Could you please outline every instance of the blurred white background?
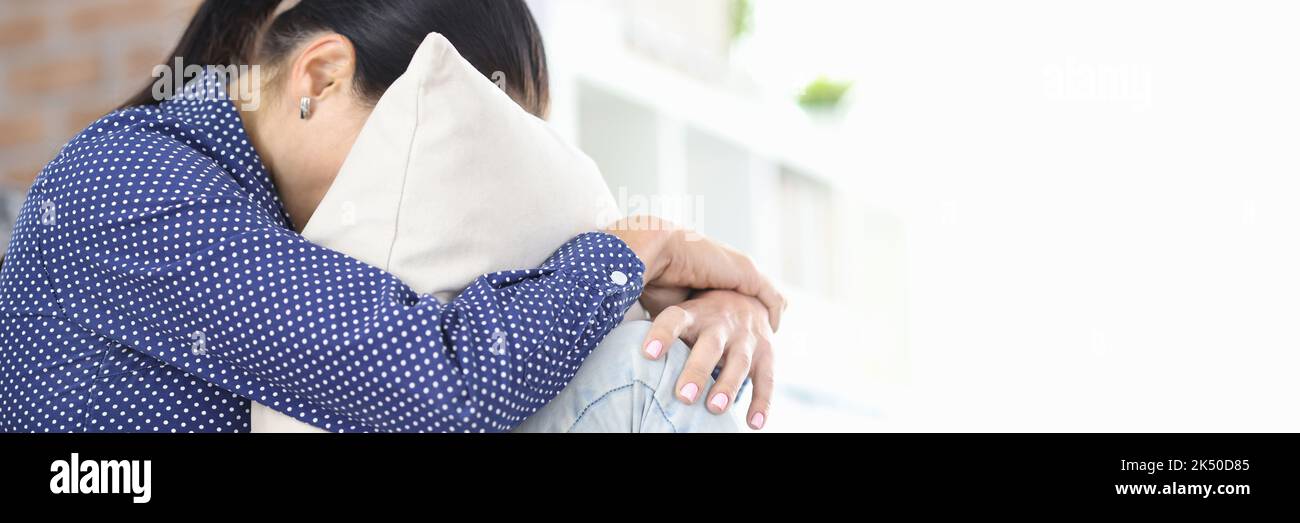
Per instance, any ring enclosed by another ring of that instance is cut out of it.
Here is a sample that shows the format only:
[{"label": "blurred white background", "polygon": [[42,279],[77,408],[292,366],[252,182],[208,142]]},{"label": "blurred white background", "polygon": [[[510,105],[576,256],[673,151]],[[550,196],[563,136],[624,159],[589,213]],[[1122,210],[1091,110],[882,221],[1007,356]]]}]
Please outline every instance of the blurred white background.
[{"label": "blurred white background", "polygon": [[[1300,343],[1300,154],[1300,10],[1291,2],[1065,1],[645,0],[533,0],[555,73],[553,121],[594,157],[632,212],[650,202],[687,202],[668,214],[750,252],[789,288],[793,305],[779,338],[781,395],[770,419],[774,430],[985,431],[1300,431],[1298,363]],[[840,102],[813,108],[798,104],[801,89],[819,77],[853,84]]]},{"label": "blurred white background", "polygon": [[[529,0],[545,33],[553,71],[553,123],[595,158],[628,212],[654,212],[688,223],[751,254],[786,286],[793,303],[778,339],[780,391],[768,428],[792,431],[1300,431],[1295,400],[1300,393],[1300,224],[1300,7],[1286,1],[836,0]],[[122,98],[173,41],[193,1],[102,2],[19,3],[1,13],[0,70],[13,77],[62,79],[66,85],[5,82],[0,149],[8,190],[0,193],[0,214],[13,214],[27,181],[67,137]],[[87,61],[84,76],[41,75],[40,66]],[[800,103],[802,90],[820,81],[821,104]],[[841,98],[835,86],[852,85]]]}]

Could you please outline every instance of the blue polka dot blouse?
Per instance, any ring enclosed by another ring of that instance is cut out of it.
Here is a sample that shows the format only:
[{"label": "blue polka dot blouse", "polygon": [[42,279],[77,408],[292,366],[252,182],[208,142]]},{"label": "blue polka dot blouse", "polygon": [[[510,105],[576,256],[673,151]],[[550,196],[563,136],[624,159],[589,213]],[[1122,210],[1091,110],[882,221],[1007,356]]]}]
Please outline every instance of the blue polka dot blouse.
[{"label": "blue polka dot blouse", "polygon": [[199,81],[191,82],[184,95],[159,105],[128,108],[101,118],[66,145],[38,176],[21,211],[0,275],[0,431],[247,432],[251,398],[305,422],[333,431],[505,431],[514,427],[564,389],[588,354],[640,296],[644,266],[620,239],[592,232],[569,241],[539,268],[480,276],[452,303],[415,293],[390,274],[307,241],[293,231],[265,167],[249,143],[235,106]]}]

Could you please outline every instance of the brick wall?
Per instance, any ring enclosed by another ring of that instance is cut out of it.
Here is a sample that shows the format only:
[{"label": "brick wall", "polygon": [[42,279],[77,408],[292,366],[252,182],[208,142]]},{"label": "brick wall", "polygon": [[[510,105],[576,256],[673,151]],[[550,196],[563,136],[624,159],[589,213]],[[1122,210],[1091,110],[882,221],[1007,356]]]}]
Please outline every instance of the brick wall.
[{"label": "brick wall", "polygon": [[164,55],[171,50],[197,4],[198,0],[0,0],[0,191],[24,191],[41,167],[56,155],[59,147],[93,120],[108,112],[149,81],[152,66],[163,62]]}]

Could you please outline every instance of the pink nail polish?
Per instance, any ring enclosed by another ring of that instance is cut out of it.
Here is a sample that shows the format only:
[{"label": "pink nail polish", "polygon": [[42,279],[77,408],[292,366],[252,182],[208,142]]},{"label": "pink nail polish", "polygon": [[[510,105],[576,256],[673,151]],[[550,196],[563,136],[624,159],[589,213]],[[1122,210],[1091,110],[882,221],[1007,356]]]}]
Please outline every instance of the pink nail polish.
[{"label": "pink nail polish", "polygon": [[688,383],[680,389],[680,395],[687,400],[688,403],[693,403],[695,400],[699,392],[699,387],[694,383]]},{"label": "pink nail polish", "polygon": [[755,429],[761,429],[765,422],[765,415],[761,412],[756,412],[751,418],[750,423],[751,427]]},{"label": "pink nail polish", "polygon": [[652,340],[646,345],[645,350],[646,354],[652,359],[657,359],[662,351],[662,343],[658,340]]},{"label": "pink nail polish", "polygon": [[727,406],[729,400],[728,396],[724,393],[717,393],[711,398],[710,405],[716,408],[716,410],[720,412],[725,410]]}]

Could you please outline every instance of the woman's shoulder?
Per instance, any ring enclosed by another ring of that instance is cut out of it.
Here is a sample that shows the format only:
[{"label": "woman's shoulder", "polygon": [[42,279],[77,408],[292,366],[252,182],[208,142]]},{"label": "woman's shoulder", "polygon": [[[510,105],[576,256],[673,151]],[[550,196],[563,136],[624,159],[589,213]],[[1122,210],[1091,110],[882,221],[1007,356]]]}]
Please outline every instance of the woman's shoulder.
[{"label": "woman's shoulder", "polygon": [[126,106],[113,111],[97,119],[78,132],[60,151],[55,160],[86,153],[95,149],[119,146],[129,143],[145,141],[164,142],[170,136],[168,130],[181,122],[169,121],[166,112],[156,105]]},{"label": "woman's shoulder", "polygon": [[34,188],[49,193],[75,187],[81,191],[92,190],[97,187],[119,189],[124,186],[141,186],[153,183],[175,184],[182,187],[223,177],[220,165],[205,150],[206,130],[158,106],[132,106],[113,111],[90,124],[67,143],[38,176]]}]

